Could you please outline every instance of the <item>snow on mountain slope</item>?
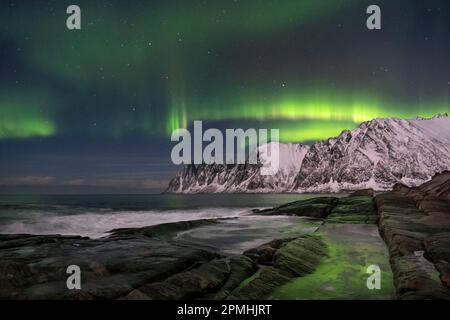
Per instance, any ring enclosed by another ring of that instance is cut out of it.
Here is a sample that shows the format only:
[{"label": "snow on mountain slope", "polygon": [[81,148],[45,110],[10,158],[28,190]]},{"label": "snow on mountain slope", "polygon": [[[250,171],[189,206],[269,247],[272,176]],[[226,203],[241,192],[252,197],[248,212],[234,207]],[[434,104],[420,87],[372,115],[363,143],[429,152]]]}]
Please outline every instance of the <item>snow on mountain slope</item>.
[{"label": "snow on mountain slope", "polygon": [[345,190],[354,190],[364,188],[372,188],[376,190],[388,190],[396,183],[400,182],[412,187],[429,180],[435,173],[450,169],[450,116],[439,116],[432,119],[416,119],[412,120],[390,119],[376,119],[362,124],[356,129],[352,131],[346,131],[336,138],[314,144],[306,155],[299,173],[296,178],[292,191],[297,192],[335,192]]},{"label": "snow on mountain slope", "polygon": [[[351,131],[344,131],[337,137],[315,143],[311,147],[300,144],[279,144],[280,152],[280,170],[275,176],[261,176],[259,165],[188,165],[171,181],[167,192],[183,193],[256,192],[335,192],[368,188],[379,190],[387,190],[399,182],[413,187],[427,181],[435,174],[450,169],[450,118],[446,114],[429,119],[418,118],[411,120],[403,120],[394,118],[378,119],[363,123],[357,128]],[[260,147],[259,153],[263,163],[266,156]]]},{"label": "snow on mountain slope", "polygon": [[[285,144],[279,143],[279,169],[277,174],[272,176],[263,176],[260,171],[261,165],[244,164],[234,165],[221,165],[217,164],[213,165],[188,165],[180,172],[176,176],[170,183],[167,192],[182,193],[194,193],[247,192],[257,193],[268,192],[283,192],[289,189],[292,185],[301,165],[303,158],[310,146],[299,144]],[[270,143],[268,148],[260,147],[258,149],[259,158],[262,163],[270,163],[270,156],[267,155],[266,151],[271,148]]]}]

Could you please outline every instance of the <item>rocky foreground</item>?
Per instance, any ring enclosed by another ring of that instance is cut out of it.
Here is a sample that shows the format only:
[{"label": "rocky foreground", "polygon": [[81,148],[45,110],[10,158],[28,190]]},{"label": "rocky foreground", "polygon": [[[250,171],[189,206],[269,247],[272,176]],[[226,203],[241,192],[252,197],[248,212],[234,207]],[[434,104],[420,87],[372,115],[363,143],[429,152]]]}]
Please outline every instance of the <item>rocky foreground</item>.
[{"label": "rocky foreground", "polygon": [[[60,236],[0,235],[0,298],[5,299],[221,299],[324,298],[372,298],[366,287],[364,271],[356,276],[367,263],[380,264],[385,273],[383,277],[383,294],[373,298],[394,298],[389,263],[383,264],[383,244],[373,244],[379,239],[378,228],[388,247],[397,297],[403,299],[450,299],[449,283],[450,243],[450,172],[435,177],[431,182],[415,189],[397,186],[394,191],[373,197],[369,191],[347,197],[325,197],[299,201],[268,210],[254,211],[255,216],[302,216],[319,226],[309,233],[292,233],[236,254],[213,248],[182,235],[221,226],[230,220],[205,220],[173,223],[143,228],[113,230],[109,236],[100,239]],[[68,290],[66,268],[73,263],[82,269],[82,290]],[[356,290],[358,295],[343,296],[339,294]]]},{"label": "rocky foreground", "polygon": [[450,172],[446,172],[436,176],[429,182],[417,188],[408,188],[402,185],[396,185],[393,192],[378,195],[375,199],[379,215],[379,225],[380,233],[389,247],[392,268],[398,297],[404,299],[450,299]]}]

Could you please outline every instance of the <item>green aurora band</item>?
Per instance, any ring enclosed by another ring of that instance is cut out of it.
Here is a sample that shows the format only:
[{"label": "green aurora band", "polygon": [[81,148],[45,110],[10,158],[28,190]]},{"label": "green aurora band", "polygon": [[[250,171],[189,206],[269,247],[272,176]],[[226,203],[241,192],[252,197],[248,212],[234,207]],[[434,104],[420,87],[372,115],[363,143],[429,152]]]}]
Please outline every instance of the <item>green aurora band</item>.
[{"label": "green aurora band", "polygon": [[[89,75],[100,67],[104,73],[118,75],[122,80],[143,81],[149,72],[158,70],[161,66],[171,66],[166,56],[174,54],[178,60],[196,50],[208,48],[252,36],[266,37],[287,28],[313,23],[318,17],[325,19],[329,16],[345,9],[339,1],[331,0],[309,1],[287,0],[281,1],[261,0],[256,3],[251,1],[196,1],[174,0],[155,6],[149,2],[142,6],[129,6],[126,1],[100,1],[96,4],[91,1],[81,0],[76,3],[83,9],[83,32],[68,32],[66,28],[61,27],[61,18],[44,6],[16,3],[17,11],[27,18],[0,13],[2,23],[9,26],[9,33],[14,32],[16,37],[25,38],[29,36],[31,28],[33,34],[38,36],[39,43],[45,43],[44,47],[25,42],[22,44],[31,63],[46,71],[76,80],[89,81]],[[56,1],[54,9],[64,13],[68,3]],[[133,72],[129,72],[128,63],[134,67]],[[358,1],[348,0],[346,6]]]},{"label": "green aurora band", "polygon": [[46,111],[50,104],[46,98],[36,94],[29,94],[25,97],[18,94],[10,93],[8,94],[0,94],[0,139],[22,138],[40,137],[48,137],[56,134],[56,126],[51,117]]},{"label": "green aurora band", "polygon": [[[280,140],[284,142],[297,142],[324,139],[335,136],[344,130],[352,129],[362,122],[383,117],[413,118],[418,116],[429,117],[439,113],[450,112],[449,103],[445,101],[439,103],[421,104],[413,107],[399,104],[391,104],[375,99],[368,98],[364,99],[327,94],[323,91],[321,98],[307,97],[294,97],[266,102],[249,99],[247,103],[226,102],[222,104],[188,107],[184,102],[177,106],[172,107],[167,115],[165,128],[155,122],[150,110],[143,110],[140,116],[131,116],[127,113],[109,120],[108,126],[104,128],[89,128],[86,132],[91,135],[98,134],[118,138],[130,132],[132,127],[148,136],[169,137],[172,132],[179,128],[188,128],[194,120],[209,121],[232,121],[249,120],[258,122],[261,127],[272,129],[280,129]],[[62,126],[58,127],[57,115],[61,115],[61,109],[55,108],[48,108],[50,102],[39,97],[19,98],[15,96],[7,97],[3,96],[0,100],[0,139],[11,138],[26,138],[36,136],[52,136],[56,134],[70,133],[69,129]]]},{"label": "green aurora band", "polygon": [[[288,30],[311,27],[334,16],[340,16],[353,6],[364,9],[360,1],[351,0],[345,2],[332,0],[311,1],[285,0],[238,1],[185,1],[179,0],[153,5],[149,2],[136,6],[129,6],[126,1],[102,1],[96,2],[80,0],[79,4],[83,10],[83,32],[69,32],[64,26],[64,20],[54,12],[65,12],[67,3],[54,0],[52,8],[28,3],[17,3],[14,13],[0,12],[2,22],[6,27],[0,30],[0,35],[7,39],[12,38],[20,49],[17,54],[18,61],[44,79],[50,78],[52,82],[43,91],[50,97],[43,97],[29,92],[29,87],[20,94],[11,90],[0,91],[0,139],[48,137],[78,133],[118,138],[134,132],[153,138],[157,137],[166,138],[177,128],[188,128],[194,120],[211,121],[254,121],[268,129],[280,129],[280,139],[285,142],[296,142],[323,139],[337,135],[343,130],[355,128],[361,122],[383,117],[413,118],[418,116],[427,117],[450,111],[449,95],[419,100],[403,101],[364,91],[371,83],[361,84],[362,88],[340,88],[320,84],[313,90],[304,90],[304,83],[314,83],[309,74],[301,75],[280,72],[264,79],[258,76],[235,74],[234,68],[227,68],[229,61],[226,56],[211,57],[206,54],[210,50],[222,52],[249,41],[261,42],[281,36]],[[275,79],[287,79],[289,89],[278,90],[268,84]],[[402,78],[390,83],[380,83],[378,90],[384,93],[383,86],[388,87],[394,83],[391,93],[401,89]],[[333,77],[323,72],[316,75],[324,83]],[[91,101],[88,92],[94,87],[98,92],[96,101]],[[224,67],[217,72],[222,76],[216,78],[211,68],[219,64]],[[62,87],[60,97],[51,87],[55,82]],[[252,89],[239,87],[241,77],[248,82]],[[161,92],[166,102],[150,99]],[[64,100],[75,99],[74,106],[67,107]],[[84,115],[82,121],[72,121],[80,114]],[[197,88],[204,88],[204,92],[196,93]],[[136,106],[136,112],[130,112],[132,105]],[[398,1],[407,8],[407,1]],[[303,82],[294,80],[304,76]],[[35,78],[35,82],[40,84],[41,78]]]},{"label": "green aurora band", "polygon": [[377,118],[396,117],[405,119],[418,117],[431,117],[440,113],[450,112],[450,103],[444,99],[440,102],[428,103],[422,103],[415,105],[388,102],[369,97],[346,97],[341,94],[331,93],[323,90],[319,98],[313,95],[295,96],[270,102],[255,101],[250,99],[247,103],[223,105],[205,106],[194,108],[186,108],[183,102],[181,107],[173,107],[167,121],[167,134],[179,128],[187,128],[193,120],[211,121],[234,120],[244,119],[249,120],[256,120],[266,125],[268,129],[280,129],[280,140],[284,142],[297,142],[324,139],[338,135],[344,130],[353,129],[361,123]]}]

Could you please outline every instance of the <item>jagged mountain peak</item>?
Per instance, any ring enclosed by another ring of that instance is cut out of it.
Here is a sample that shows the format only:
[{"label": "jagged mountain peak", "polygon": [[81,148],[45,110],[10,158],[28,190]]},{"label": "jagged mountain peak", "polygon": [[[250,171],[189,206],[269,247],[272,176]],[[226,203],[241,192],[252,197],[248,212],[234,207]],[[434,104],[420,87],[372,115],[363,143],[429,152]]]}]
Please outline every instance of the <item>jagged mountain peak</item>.
[{"label": "jagged mountain peak", "polygon": [[259,174],[260,166],[250,165],[221,166],[217,165],[196,167],[187,166],[172,181],[168,189],[169,192],[311,192],[335,192],[371,188],[378,190],[387,190],[397,183],[413,186],[426,182],[435,174],[450,169],[450,116],[443,114],[430,118],[419,118],[408,120],[396,118],[380,118],[365,122],[353,130],[346,130],[336,137],[317,142],[310,146],[299,144],[280,144],[280,170],[277,175],[265,177]]}]

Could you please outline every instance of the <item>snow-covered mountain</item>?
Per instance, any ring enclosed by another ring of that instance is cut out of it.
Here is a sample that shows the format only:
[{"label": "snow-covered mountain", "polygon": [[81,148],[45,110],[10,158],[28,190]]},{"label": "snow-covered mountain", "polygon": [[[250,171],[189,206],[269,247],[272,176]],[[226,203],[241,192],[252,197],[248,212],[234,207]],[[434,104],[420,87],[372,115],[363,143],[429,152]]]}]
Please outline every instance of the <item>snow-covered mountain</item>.
[{"label": "snow-covered mountain", "polygon": [[[318,142],[309,147],[301,144],[279,144],[280,152],[280,171],[274,176],[261,176],[259,165],[187,165],[171,182],[166,192],[183,193],[234,193],[245,192],[249,193],[280,192],[335,192],[368,188],[379,190],[388,190],[397,182],[410,186],[415,186],[429,180],[434,174],[450,169],[450,116],[440,115],[430,119],[419,118],[411,120],[405,120],[393,118],[377,119],[363,123],[357,128],[351,131],[344,131],[337,137]],[[259,156],[264,159],[264,154],[261,149]]]},{"label": "snow-covered mountain", "polygon": [[[200,165],[188,165],[180,172],[176,176],[170,183],[167,192],[180,193],[240,193],[251,192],[255,193],[274,192],[284,192],[291,188],[302,163],[303,159],[310,146],[299,144],[285,144],[279,143],[279,169],[276,175],[270,176],[265,176],[261,174],[261,165],[246,164],[232,165],[208,165],[204,164]],[[270,144],[268,147],[259,147],[257,152],[261,163],[270,164],[270,157],[266,154],[267,150],[271,150]]]}]

